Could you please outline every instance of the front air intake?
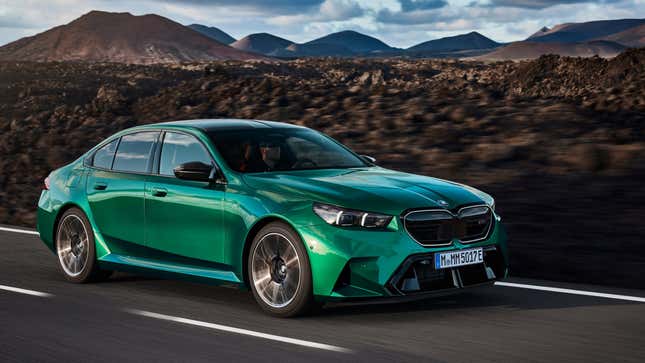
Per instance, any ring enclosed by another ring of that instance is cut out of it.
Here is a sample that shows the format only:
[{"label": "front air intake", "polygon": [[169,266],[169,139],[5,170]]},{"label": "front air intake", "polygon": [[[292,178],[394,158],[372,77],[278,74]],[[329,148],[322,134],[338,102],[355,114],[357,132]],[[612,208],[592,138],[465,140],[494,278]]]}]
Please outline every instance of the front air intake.
[{"label": "front air intake", "polygon": [[481,205],[463,207],[454,213],[446,209],[437,209],[415,210],[408,212],[402,217],[404,226],[406,230],[415,241],[424,246],[443,246],[450,245],[455,238],[462,243],[470,243],[486,239],[491,230],[493,219],[493,214],[491,209],[487,206]]}]

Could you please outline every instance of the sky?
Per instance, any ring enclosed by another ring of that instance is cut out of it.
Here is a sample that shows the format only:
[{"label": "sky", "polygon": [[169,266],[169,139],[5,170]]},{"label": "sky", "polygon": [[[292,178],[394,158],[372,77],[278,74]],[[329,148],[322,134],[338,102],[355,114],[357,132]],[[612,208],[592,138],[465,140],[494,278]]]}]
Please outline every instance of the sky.
[{"label": "sky", "polygon": [[645,18],[645,0],[385,0],[145,0],[137,1],[115,0],[0,0],[0,45],[41,32],[55,26],[65,24],[92,10],[127,12],[137,15],[155,13],[186,25],[196,23],[218,27],[238,39],[252,33],[268,32],[296,42],[305,42],[335,31],[354,30],[379,38],[391,46],[404,48],[432,39],[476,31],[496,41],[506,42],[524,39],[544,26],[550,27],[559,23],[626,18]]}]

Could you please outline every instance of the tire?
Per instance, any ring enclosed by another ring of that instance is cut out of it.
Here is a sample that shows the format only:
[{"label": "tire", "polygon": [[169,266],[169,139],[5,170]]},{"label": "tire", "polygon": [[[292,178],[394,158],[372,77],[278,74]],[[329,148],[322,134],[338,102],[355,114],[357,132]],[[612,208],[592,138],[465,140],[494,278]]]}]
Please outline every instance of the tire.
[{"label": "tire", "polygon": [[61,217],[56,227],[55,242],[56,252],[58,259],[58,265],[66,280],[75,283],[84,283],[106,279],[113,272],[105,270],[100,270],[96,258],[96,253],[94,236],[92,228],[86,216],[80,209],[74,207],[65,211]]},{"label": "tire", "polygon": [[271,315],[279,317],[290,317],[307,314],[317,307],[313,297],[313,287],[311,273],[311,269],[307,252],[299,236],[290,226],[280,222],[272,222],[261,229],[254,238],[250,250],[247,265],[249,284],[255,299],[262,309]]}]

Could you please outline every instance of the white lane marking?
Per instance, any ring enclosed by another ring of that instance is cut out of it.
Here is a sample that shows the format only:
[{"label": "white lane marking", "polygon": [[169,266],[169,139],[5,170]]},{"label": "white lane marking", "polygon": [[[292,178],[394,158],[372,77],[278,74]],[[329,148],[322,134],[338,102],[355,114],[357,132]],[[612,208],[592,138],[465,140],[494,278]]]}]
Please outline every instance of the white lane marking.
[{"label": "white lane marking", "polygon": [[505,282],[496,282],[495,285],[500,286],[520,288],[544,291],[580,295],[614,299],[630,301],[639,302],[645,303],[645,298],[643,297],[630,296],[626,295],[612,294],[588,291],[544,286],[522,284]]},{"label": "white lane marking", "polygon": [[27,234],[34,235],[39,235],[39,232],[35,231],[20,229],[13,228],[3,227],[0,226],[0,231],[4,231],[11,232]]},{"label": "white lane marking", "polygon": [[51,294],[37,291],[25,289],[9,286],[4,285],[0,285],[0,290],[4,290],[19,293],[24,294],[41,297],[53,297],[53,295]]},{"label": "white lane marking", "polygon": [[351,349],[326,344],[291,338],[275,335],[239,328],[222,325],[184,318],[172,316],[151,312],[139,310],[126,310],[129,312],[137,315],[164,320],[208,328],[232,333],[246,335],[254,337],[307,347],[344,353],[352,353]]}]

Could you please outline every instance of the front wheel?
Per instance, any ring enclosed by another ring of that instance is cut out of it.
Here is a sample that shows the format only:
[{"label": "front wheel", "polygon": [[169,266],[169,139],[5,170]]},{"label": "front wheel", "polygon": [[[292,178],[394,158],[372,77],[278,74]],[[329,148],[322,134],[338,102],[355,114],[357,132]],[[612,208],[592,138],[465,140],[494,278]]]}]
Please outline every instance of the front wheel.
[{"label": "front wheel", "polygon": [[256,300],[263,309],[274,316],[285,317],[290,317],[303,314],[310,311],[315,305],[313,299],[311,270],[307,253],[303,244],[296,232],[286,224],[278,222],[273,222],[261,229],[254,239],[250,250],[248,262],[248,272],[251,289]]}]

